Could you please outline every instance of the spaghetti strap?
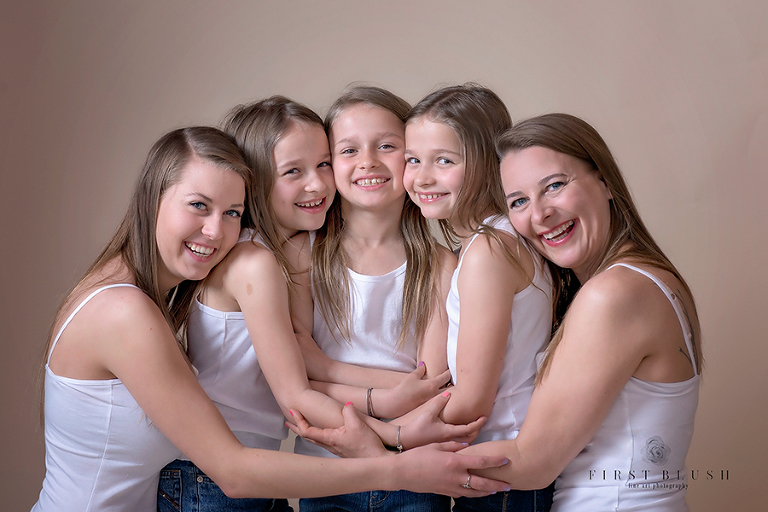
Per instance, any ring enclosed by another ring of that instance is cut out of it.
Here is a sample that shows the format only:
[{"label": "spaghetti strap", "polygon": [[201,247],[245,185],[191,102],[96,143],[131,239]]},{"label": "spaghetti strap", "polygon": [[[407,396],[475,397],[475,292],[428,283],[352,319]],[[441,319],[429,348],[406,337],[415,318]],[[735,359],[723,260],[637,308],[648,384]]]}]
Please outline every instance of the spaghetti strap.
[{"label": "spaghetti strap", "polygon": [[691,327],[687,320],[687,316],[683,308],[682,302],[672,290],[659,278],[653,274],[637,267],[624,263],[617,263],[608,267],[607,271],[616,266],[621,266],[635,271],[647,277],[651,280],[661,289],[672,305],[682,329],[684,336],[686,347],[690,356],[695,376],[699,374],[692,343],[692,334]]},{"label": "spaghetti strap", "polygon": [[128,287],[139,288],[133,284],[123,283],[119,283],[117,284],[107,285],[99,288],[90,293],[73,311],[62,325],[55,338],[51,346],[47,356],[46,365],[49,363],[51,355],[62,333],[77,313],[95,296],[102,291],[112,288],[119,287]]}]

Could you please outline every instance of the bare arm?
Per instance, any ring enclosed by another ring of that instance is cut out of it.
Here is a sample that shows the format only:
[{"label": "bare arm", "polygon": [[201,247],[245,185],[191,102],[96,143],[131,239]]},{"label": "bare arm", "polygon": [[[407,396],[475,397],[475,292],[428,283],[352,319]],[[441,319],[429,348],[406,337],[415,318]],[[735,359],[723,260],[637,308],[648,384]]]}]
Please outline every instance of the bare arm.
[{"label": "bare arm", "polygon": [[[240,445],[188,367],[161,313],[146,295],[137,290],[125,288],[104,292],[109,297],[97,297],[109,306],[92,317],[88,329],[91,339],[109,341],[93,343],[91,356],[102,368],[120,378],[151,420],[163,433],[232,497],[303,497],[356,492],[376,487],[382,489],[406,488],[418,492],[439,492],[455,496],[465,478],[467,469],[501,465],[503,457],[480,458],[459,456],[444,450],[426,449],[408,456],[328,460],[275,451],[247,449]],[[503,489],[505,485],[485,479],[476,496]]]},{"label": "bare arm", "polygon": [[502,471],[483,471],[483,475],[502,479],[519,489],[535,489],[548,485],[587,444],[600,427],[618,394],[645,359],[653,355],[653,339],[658,337],[657,326],[651,319],[658,318],[655,305],[647,299],[646,292],[637,288],[613,271],[595,278],[585,285],[574,300],[565,319],[565,334],[556,351],[549,371],[535,390],[526,418],[519,435],[515,440],[485,443],[467,448],[466,453],[481,454],[493,453],[506,455],[511,463]]}]

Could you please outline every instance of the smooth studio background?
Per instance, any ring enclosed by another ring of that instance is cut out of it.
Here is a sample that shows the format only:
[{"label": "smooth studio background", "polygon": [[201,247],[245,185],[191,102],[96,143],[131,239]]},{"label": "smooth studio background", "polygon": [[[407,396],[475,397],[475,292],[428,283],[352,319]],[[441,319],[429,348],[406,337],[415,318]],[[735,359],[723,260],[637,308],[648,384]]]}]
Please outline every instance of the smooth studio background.
[{"label": "smooth studio background", "polygon": [[39,423],[35,380],[48,327],[61,297],[87,267],[116,228],[149,147],[162,133],[181,125],[215,124],[232,105],[279,93],[306,103],[322,113],[347,84],[361,79],[385,86],[414,103],[437,85],[477,81],[498,91],[516,119],[551,111],[566,111],[586,118],[604,135],[623,168],[644,218],[660,244],[686,276],[696,296],[703,328],[706,365],[695,434],[687,466],[701,472],[688,491],[692,511],[764,509],[764,464],[767,452],[768,408],[766,401],[768,348],[761,319],[766,311],[765,237],[768,147],[768,4],[762,0],[721,2],[712,0],[479,2],[243,1],[0,1],[0,197],[2,236],[0,243],[0,387],[2,398],[0,493],[4,510],[28,510],[36,499],[44,473],[44,445]]}]

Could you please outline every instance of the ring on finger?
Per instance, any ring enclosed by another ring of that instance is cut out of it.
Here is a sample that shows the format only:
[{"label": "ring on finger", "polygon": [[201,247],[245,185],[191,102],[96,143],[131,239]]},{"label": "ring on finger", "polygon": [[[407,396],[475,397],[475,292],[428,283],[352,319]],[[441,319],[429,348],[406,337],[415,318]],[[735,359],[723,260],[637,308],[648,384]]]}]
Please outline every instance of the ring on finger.
[{"label": "ring on finger", "polygon": [[468,475],[467,481],[463,484],[461,484],[462,487],[466,489],[473,489],[470,484],[471,476],[472,475]]}]

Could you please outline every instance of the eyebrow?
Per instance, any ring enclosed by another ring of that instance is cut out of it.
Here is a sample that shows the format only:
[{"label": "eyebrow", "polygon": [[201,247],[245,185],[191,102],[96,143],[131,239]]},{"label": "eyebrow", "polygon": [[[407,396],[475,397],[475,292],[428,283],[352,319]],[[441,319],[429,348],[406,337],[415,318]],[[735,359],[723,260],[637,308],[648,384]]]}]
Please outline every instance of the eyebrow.
[{"label": "eyebrow", "polygon": [[[539,187],[553,178],[561,176],[567,176],[565,173],[560,172],[554,173],[546,176],[540,179],[537,183]],[[522,192],[518,190],[519,191],[514,191],[504,196],[508,199],[514,196],[522,195]]]},{"label": "eyebrow", "polygon": [[[190,198],[188,197],[194,196],[198,197],[209,203],[213,203],[213,200],[209,197],[204,194],[197,192],[191,192],[186,194],[185,193],[185,198]],[[244,207],[244,203],[234,203],[230,205],[230,208]]]},{"label": "eyebrow", "polygon": [[[398,134],[394,132],[383,132],[385,133],[376,134],[375,138],[380,139],[390,137],[394,137],[404,141],[404,136]],[[334,148],[340,144],[345,143],[350,143],[355,142],[350,138],[345,138],[340,140],[334,144]]]}]

